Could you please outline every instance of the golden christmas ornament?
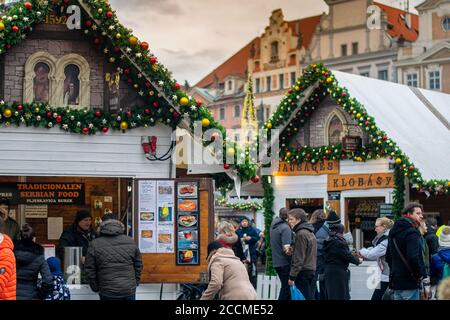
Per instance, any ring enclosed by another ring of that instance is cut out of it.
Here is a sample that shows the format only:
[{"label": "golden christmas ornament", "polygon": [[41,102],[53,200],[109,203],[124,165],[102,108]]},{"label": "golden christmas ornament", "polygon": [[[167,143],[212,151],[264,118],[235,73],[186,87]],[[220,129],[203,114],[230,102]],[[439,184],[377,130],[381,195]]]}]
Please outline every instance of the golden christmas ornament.
[{"label": "golden christmas ornament", "polygon": [[127,130],[128,128],[128,123],[126,121],[122,121],[120,124],[120,128],[123,130]]},{"label": "golden christmas ornament", "polygon": [[448,181],[447,185],[450,187],[450,181]]},{"label": "golden christmas ornament", "polygon": [[403,162],[402,161],[401,158],[397,158],[395,161],[396,164],[399,165]]},{"label": "golden christmas ornament", "polygon": [[327,83],[331,83],[333,81],[332,77],[329,77],[326,79]]},{"label": "golden christmas ornament", "polygon": [[116,39],[119,39],[123,36],[119,33],[116,34]]},{"label": "golden christmas ornament", "polygon": [[6,28],[5,27],[4,23],[0,21],[0,31],[2,31]]},{"label": "golden christmas ornament", "polygon": [[202,126],[205,127],[209,127],[210,125],[210,120],[206,118],[202,119]]},{"label": "golden christmas ornament", "polygon": [[185,106],[189,103],[189,99],[186,97],[182,97],[180,100],[180,104],[183,106]]},{"label": "golden christmas ornament", "polygon": [[12,115],[12,110],[8,108],[4,110],[3,115],[5,118],[10,118]]},{"label": "golden christmas ornament", "polygon": [[129,43],[132,45],[136,45],[138,43],[138,39],[136,37],[132,36],[130,37],[129,38]]},{"label": "golden christmas ornament", "polygon": [[272,123],[267,123],[266,128],[268,129],[272,129],[273,125],[272,127]]}]

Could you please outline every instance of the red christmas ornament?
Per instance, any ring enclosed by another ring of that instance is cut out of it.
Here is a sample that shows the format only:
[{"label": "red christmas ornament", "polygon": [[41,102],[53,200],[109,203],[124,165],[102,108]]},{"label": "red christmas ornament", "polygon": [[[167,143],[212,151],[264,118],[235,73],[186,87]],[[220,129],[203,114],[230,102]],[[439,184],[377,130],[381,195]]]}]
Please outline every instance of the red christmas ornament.
[{"label": "red christmas ornament", "polygon": [[133,84],[133,79],[129,78],[131,79],[128,79],[128,83],[131,84]]},{"label": "red christmas ornament", "polygon": [[88,134],[89,133],[89,129],[85,127],[85,128],[82,129],[83,134]]},{"label": "red christmas ornament", "polygon": [[98,45],[101,43],[101,39],[98,37],[97,36],[94,40],[94,42],[97,46]]},{"label": "red christmas ornament", "polygon": [[120,47],[115,47],[114,50],[114,52],[119,53],[121,51]]},{"label": "red christmas ornament", "polygon": [[347,95],[346,91],[345,93],[344,91],[342,94],[342,97],[346,97]]},{"label": "red christmas ornament", "polygon": [[389,138],[387,136],[383,136],[382,139],[384,141],[385,141]]},{"label": "red christmas ornament", "polygon": [[368,122],[367,120],[365,123],[366,126],[369,126],[370,124],[369,120]]},{"label": "red christmas ornament", "polygon": [[149,88],[151,87],[151,83],[150,82],[146,82],[145,85],[148,89]]},{"label": "red christmas ornament", "polygon": [[23,110],[23,106],[22,105],[18,105],[17,108],[18,112],[19,111]]},{"label": "red christmas ornament", "polygon": [[59,114],[56,118],[56,120],[59,124],[62,120],[62,118]]},{"label": "red christmas ornament", "polygon": [[93,23],[92,20],[87,20],[85,23],[86,26],[91,27]]},{"label": "red christmas ornament", "polygon": [[411,171],[415,170],[414,169],[414,166],[410,166],[409,169]]},{"label": "red christmas ornament", "polygon": [[154,103],[153,101],[153,106],[156,108],[158,108],[159,105],[157,101],[155,101]]},{"label": "red christmas ornament", "polygon": [[229,168],[231,167],[230,164],[224,164],[224,166],[223,166],[225,170],[231,169]]},{"label": "red christmas ornament", "polygon": [[325,160],[328,158],[325,156],[323,156],[322,159]]},{"label": "red christmas ornament", "polygon": [[173,117],[176,118],[177,118],[181,115],[176,111],[173,112]]},{"label": "red christmas ornament", "polygon": [[140,45],[143,50],[148,50],[149,48],[149,44],[146,42],[142,42],[141,45]]},{"label": "red christmas ornament", "polygon": [[8,45],[5,45],[5,48],[9,50],[9,48],[10,50],[12,46],[10,44],[6,44]]},{"label": "red christmas ornament", "polygon": [[129,111],[126,113],[128,117],[131,117],[132,116],[132,112],[130,111]]},{"label": "red christmas ornament", "polygon": [[258,183],[260,180],[259,176],[254,176],[256,177],[252,177],[251,180],[253,183]]},{"label": "red christmas ornament", "polygon": [[33,6],[32,3],[28,2],[25,2],[24,5],[25,8],[29,10],[32,9]]},{"label": "red christmas ornament", "polygon": [[129,70],[131,69],[127,68],[125,69],[124,70],[124,74],[129,75],[131,71]]},{"label": "red christmas ornament", "polygon": [[12,26],[11,30],[16,33],[19,32],[19,27],[15,26]]},{"label": "red christmas ornament", "polygon": [[100,111],[96,111],[95,114],[96,117],[100,117],[101,116],[101,112]]},{"label": "red christmas ornament", "polygon": [[214,132],[211,136],[211,141],[214,141],[220,137],[219,134],[220,133]]},{"label": "red christmas ornament", "polygon": [[103,129],[102,127],[102,132],[105,133],[107,133],[109,129],[110,128],[105,127]]},{"label": "red christmas ornament", "polygon": [[176,82],[176,83],[173,84],[173,88],[177,90],[179,90],[181,86],[180,85],[180,84]]},{"label": "red christmas ornament", "polygon": [[292,89],[289,89],[288,92],[290,95],[292,93]]},{"label": "red christmas ornament", "polygon": [[113,12],[112,11],[108,11],[106,14],[106,17],[110,19],[113,17]]},{"label": "red christmas ornament", "polygon": [[51,118],[53,114],[51,113],[53,112],[47,112],[46,116],[47,114],[47,118]]},{"label": "red christmas ornament", "polygon": [[147,107],[144,111],[145,114],[150,114],[150,111]]},{"label": "red christmas ornament", "polygon": [[196,106],[199,107],[202,105],[202,101],[198,100],[196,100]]},{"label": "red christmas ornament", "polygon": [[308,153],[306,156],[308,157],[306,158],[310,158],[311,156],[312,155]]},{"label": "red christmas ornament", "polygon": [[156,64],[157,62],[157,58],[153,56],[149,58],[149,60],[151,64]]}]

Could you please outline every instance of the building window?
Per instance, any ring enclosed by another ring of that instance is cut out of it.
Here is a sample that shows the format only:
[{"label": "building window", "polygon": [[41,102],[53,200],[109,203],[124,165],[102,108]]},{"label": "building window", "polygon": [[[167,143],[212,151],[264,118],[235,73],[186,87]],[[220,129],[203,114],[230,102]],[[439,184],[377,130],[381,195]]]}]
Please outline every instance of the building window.
[{"label": "building window", "polygon": [[80,71],[79,67],[73,64],[69,64],[64,71],[65,76],[64,85],[64,106],[73,105],[79,105],[80,84],[79,79]]},{"label": "building window", "polygon": [[433,71],[429,72],[429,89],[434,90],[440,90],[440,71]]},{"label": "building window", "polygon": [[228,81],[228,89],[226,90],[231,91],[232,89],[232,81]]},{"label": "building window", "polygon": [[256,79],[255,80],[255,91],[256,93],[260,93],[260,79],[258,78]]},{"label": "building window", "polygon": [[361,74],[359,75],[366,77],[370,77],[370,75],[369,71],[363,71],[359,73]]},{"label": "building window", "polygon": [[341,45],[341,56],[347,56],[347,46],[348,45],[345,44]]},{"label": "building window", "polygon": [[379,70],[378,73],[378,79],[388,81],[388,70],[384,69],[385,70]]},{"label": "building window", "polygon": [[411,87],[418,87],[418,77],[416,73],[412,74],[408,74],[407,77],[407,85]]},{"label": "building window", "polygon": [[238,118],[241,116],[241,109],[239,105],[236,105],[234,108],[234,115],[237,119]]},{"label": "building window", "polygon": [[296,81],[296,72],[291,72],[290,75],[290,81],[292,87],[295,83]]},{"label": "building window", "polygon": [[353,55],[357,55],[358,53],[358,42],[354,42],[353,44],[352,42],[352,53]]},{"label": "building window", "polygon": [[343,125],[341,120],[335,115],[331,120],[329,124],[328,131],[328,139],[329,145],[335,145],[341,143],[342,141]]},{"label": "building window", "polygon": [[297,55],[293,54],[291,56],[290,54],[289,65],[296,65],[296,56]]},{"label": "building window", "polygon": [[279,88],[280,90],[284,89],[284,74],[280,74],[279,77]]},{"label": "building window", "polygon": [[239,142],[240,140],[240,134],[238,133],[237,132],[234,136],[236,142]]},{"label": "building window", "polygon": [[266,90],[267,92],[271,91],[271,76],[267,76],[266,79]]},{"label": "building window", "polygon": [[442,21],[442,25],[444,32],[449,32],[450,30],[450,16],[445,16]]},{"label": "building window", "polygon": [[225,120],[225,108],[220,108],[220,120]]},{"label": "building window", "polygon": [[278,43],[279,42],[275,41],[271,43],[271,61],[278,61],[279,57],[278,59]]}]

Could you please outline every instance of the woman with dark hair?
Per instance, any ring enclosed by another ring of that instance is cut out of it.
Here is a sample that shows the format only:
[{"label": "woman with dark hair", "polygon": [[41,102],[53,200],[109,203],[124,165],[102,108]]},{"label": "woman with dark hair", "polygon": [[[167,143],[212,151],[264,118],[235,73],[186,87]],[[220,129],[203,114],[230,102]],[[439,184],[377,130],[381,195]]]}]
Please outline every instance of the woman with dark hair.
[{"label": "woman with dark hair", "polygon": [[[52,276],[44,256],[44,248],[35,242],[34,231],[32,227],[27,224],[24,224],[21,230],[21,240],[17,242],[14,251],[17,269],[17,300],[38,300],[46,296],[52,288],[53,284]],[[40,273],[42,280],[41,285],[41,289],[38,289],[38,277]]]},{"label": "woman with dark hair", "polygon": [[324,224],[326,219],[326,215],[323,209],[316,209],[312,214],[309,220],[309,222],[314,228],[314,235]]},{"label": "woman with dark hair", "polygon": [[328,239],[324,241],[324,256],[325,260],[324,277],[327,296],[327,300],[350,300],[349,287],[349,276],[348,267],[350,263],[358,265],[362,262],[362,258],[360,259],[351,253],[347,242],[344,238],[345,227],[341,224],[330,226],[330,235]]}]

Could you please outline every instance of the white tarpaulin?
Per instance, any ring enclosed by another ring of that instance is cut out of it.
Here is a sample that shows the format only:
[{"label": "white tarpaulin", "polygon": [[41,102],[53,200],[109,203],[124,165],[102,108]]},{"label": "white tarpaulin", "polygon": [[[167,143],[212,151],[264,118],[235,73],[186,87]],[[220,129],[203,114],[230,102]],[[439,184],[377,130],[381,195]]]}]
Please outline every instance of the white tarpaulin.
[{"label": "white tarpaulin", "polygon": [[[374,117],[378,127],[386,132],[391,139],[395,141],[420,171],[424,179],[450,179],[450,132],[440,119],[434,114],[429,109],[408,86],[336,71],[332,71],[341,87],[345,87],[349,90],[349,94],[363,104],[370,116]],[[440,113],[450,121],[450,95],[421,90],[421,92]]]}]

